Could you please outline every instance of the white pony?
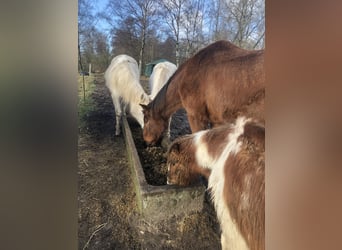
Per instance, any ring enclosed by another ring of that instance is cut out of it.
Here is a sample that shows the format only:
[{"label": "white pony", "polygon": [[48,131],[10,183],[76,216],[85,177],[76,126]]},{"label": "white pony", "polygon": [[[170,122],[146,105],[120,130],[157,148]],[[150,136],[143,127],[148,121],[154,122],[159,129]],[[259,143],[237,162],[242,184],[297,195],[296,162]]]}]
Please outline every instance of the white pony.
[{"label": "white pony", "polygon": [[176,65],[170,62],[162,62],[155,65],[155,66],[149,80],[149,87],[151,92],[150,97],[152,99],[156,98],[155,97],[163,86],[165,85],[168,80],[173,74],[176,71],[177,67]]},{"label": "white pony", "polygon": [[[154,66],[153,71],[150,77],[149,82],[149,87],[151,92],[150,97],[153,100],[160,90],[167,82],[177,69],[177,67],[175,64],[165,61],[167,62],[161,62]],[[171,121],[172,117],[170,117],[169,122],[167,133],[167,138],[170,139],[170,129]]]},{"label": "white pony", "polygon": [[[143,104],[147,105],[150,101],[149,96],[145,92],[142,87],[139,80],[139,74],[138,65],[135,59],[129,56],[125,55],[118,55],[112,59],[110,66],[107,69],[104,76],[105,78],[105,82],[111,94],[116,114],[116,135],[120,135],[120,122],[122,114],[122,111],[125,112],[128,105],[129,107],[129,112],[138,122],[143,129],[144,125],[142,107],[138,104]],[[121,107],[121,103],[123,104],[123,108]]]}]

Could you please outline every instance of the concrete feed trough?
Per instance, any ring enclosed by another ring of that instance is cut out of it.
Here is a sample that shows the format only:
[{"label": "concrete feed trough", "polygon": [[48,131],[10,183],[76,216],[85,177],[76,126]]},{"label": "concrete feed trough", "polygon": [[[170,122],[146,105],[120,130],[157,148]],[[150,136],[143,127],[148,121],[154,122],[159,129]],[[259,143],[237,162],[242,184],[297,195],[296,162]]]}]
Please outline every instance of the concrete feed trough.
[{"label": "concrete feed trough", "polygon": [[145,178],[145,176],[137,151],[128,122],[125,116],[122,117],[127,150],[128,154],[129,164],[131,168],[133,177],[139,211],[144,217],[155,220],[161,220],[174,215],[186,214],[197,211],[201,211],[203,207],[205,188],[203,185],[199,185],[190,187],[181,187],[165,185],[163,186],[153,186],[148,184]]}]

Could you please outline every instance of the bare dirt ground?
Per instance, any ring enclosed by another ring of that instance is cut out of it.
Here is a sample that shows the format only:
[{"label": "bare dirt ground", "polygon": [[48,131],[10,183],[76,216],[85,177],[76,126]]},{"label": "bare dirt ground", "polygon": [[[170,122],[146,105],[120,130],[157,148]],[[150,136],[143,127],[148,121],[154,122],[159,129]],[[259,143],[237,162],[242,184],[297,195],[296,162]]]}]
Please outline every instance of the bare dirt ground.
[{"label": "bare dirt ground", "polygon": [[95,104],[95,110],[88,113],[84,118],[84,126],[79,129],[78,152],[79,165],[78,172],[79,192],[78,190],[79,249],[220,249],[219,229],[215,212],[206,195],[203,211],[183,216],[175,217],[156,223],[140,216],[137,209],[134,190],[126,156],[125,143],[123,136],[114,136],[115,115],[113,105],[108,91],[104,84],[103,76],[95,77],[96,85],[92,97]]}]

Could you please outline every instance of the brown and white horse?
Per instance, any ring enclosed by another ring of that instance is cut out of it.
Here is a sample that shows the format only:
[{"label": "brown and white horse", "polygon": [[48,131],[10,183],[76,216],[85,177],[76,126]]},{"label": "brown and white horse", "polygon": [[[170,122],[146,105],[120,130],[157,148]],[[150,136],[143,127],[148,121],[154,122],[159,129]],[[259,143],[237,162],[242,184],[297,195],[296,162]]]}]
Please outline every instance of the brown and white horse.
[{"label": "brown and white horse", "polygon": [[253,249],[260,250],[265,248],[265,180],[265,131],[264,126],[249,119],[240,116],[234,124],[221,126],[213,129],[201,131],[175,140],[168,151],[168,184],[188,185],[195,181],[199,175],[207,176],[208,180],[208,186],[222,230],[221,237],[222,249],[231,249],[235,250],[246,249]]},{"label": "brown and white horse", "polygon": [[154,144],[160,139],[168,124],[169,117],[180,108],[185,107],[192,132],[196,132],[211,127],[215,127],[234,120],[240,115],[264,120],[264,107],[265,85],[264,62],[264,50],[252,51],[244,50],[227,41],[218,41],[201,50],[195,55],[180,66],[166,84],[159,92],[152,102],[147,105],[143,105],[144,121],[144,129],[143,133],[144,139],[148,144]]}]

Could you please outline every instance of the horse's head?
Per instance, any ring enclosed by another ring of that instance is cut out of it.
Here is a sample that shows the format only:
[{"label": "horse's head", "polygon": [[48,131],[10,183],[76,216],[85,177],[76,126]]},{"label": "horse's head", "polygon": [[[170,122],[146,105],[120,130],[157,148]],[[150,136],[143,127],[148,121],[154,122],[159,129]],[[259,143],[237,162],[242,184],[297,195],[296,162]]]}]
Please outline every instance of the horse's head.
[{"label": "horse's head", "polygon": [[153,113],[151,109],[151,105],[146,105],[140,104],[143,109],[144,119],[143,137],[145,142],[149,145],[153,145],[160,141],[164,131],[166,130],[168,124],[167,120],[165,120],[161,117],[154,114]]},{"label": "horse's head", "polygon": [[196,183],[199,179],[199,175],[193,169],[194,165],[196,164],[194,159],[193,154],[191,147],[188,142],[191,140],[190,137],[186,139],[181,138],[173,142],[169,149],[167,159],[167,166],[168,170],[167,179],[167,184],[175,184],[181,186],[187,186]]}]

